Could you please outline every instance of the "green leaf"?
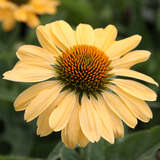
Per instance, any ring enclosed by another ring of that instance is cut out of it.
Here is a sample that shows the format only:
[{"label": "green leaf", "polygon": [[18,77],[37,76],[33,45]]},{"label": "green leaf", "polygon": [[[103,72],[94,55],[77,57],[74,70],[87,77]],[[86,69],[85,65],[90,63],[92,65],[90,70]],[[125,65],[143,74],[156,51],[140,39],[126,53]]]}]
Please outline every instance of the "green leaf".
[{"label": "green leaf", "polygon": [[[12,104],[8,105],[8,107],[6,107],[7,103],[2,101],[0,104],[2,105],[0,109],[0,117],[1,131],[0,146],[4,146],[1,148],[0,149],[0,153],[3,154],[8,154],[12,153],[12,155],[27,156],[29,156],[30,152],[31,152],[32,146],[34,142],[34,135],[32,134],[31,125],[30,127],[26,125],[23,119],[23,113],[15,113]],[[3,128],[4,125],[4,130]]]},{"label": "green leaf", "polygon": [[18,157],[14,156],[16,157],[11,156],[13,157],[9,156],[0,156],[0,160],[41,160],[43,159],[39,159],[35,158],[37,159],[29,158]]},{"label": "green leaf", "polygon": [[0,98],[1,100],[13,102],[15,100],[17,93],[17,89],[16,88],[12,90],[5,89],[3,86],[1,89],[0,96]]},{"label": "green leaf", "polygon": [[64,145],[61,141],[50,154],[47,160],[77,160],[79,159],[78,155],[75,150],[70,149],[64,146]]},{"label": "green leaf", "polygon": [[[67,19],[67,20],[77,23],[78,25],[80,21],[84,23],[88,23],[95,22],[95,17],[96,19],[97,15],[92,7],[92,4],[85,0],[63,0],[61,6],[60,6],[62,11],[65,10],[67,10],[67,15],[64,16],[68,16]],[[73,15],[75,16],[72,16]]]},{"label": "green leaf", "polygon": [[113,145],[108,146],[105,151],[107,160],[156,160],[156,156],[157,152],[160,147],[160,125],[149,130],[141,131],[130,135],[125,138],[124,139],[123,141]]},{"label": "green leaf", "polygon": [[160,110],[160,103],[158,102],[148,102],[149,106],[152,108],[159,108]]},{"label": "green leaf", "polygon": [[89,143],[87,147],[88,153],[88,159],[86,160],[98,160],[100,157],[100,160],[106,160],[105,156],[104,152],[105,154],[105,149],[107,145],[108,147],[109,143],[108,144],[105,140],[101,139],[98,143],[92,143],[94,144],[90,143]]}]

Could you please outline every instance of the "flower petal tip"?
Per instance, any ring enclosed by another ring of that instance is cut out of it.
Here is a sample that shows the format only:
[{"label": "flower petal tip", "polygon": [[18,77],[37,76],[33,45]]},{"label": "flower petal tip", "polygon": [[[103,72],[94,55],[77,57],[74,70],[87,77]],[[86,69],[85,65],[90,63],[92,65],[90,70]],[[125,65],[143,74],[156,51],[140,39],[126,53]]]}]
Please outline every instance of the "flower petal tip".
[{"label": "flower petal tip", "polygon": [[24,120],[28,123],[33,120],[32,117],[31,117],[25,112],[24,116]]},{"label": "flower petal tip", "polygon": [[107,30],[111,30],[112,32],[116,32],[117,33],[118,32],[116,26],[115,26],[111,24],[110,24],[104,29]]},{"label": "flower petal tip", "polygon": [[137,34],[133,36],[136,40],[137,38],[138,43],[139,42],[142,40],[142,36],[141,36]]},{"label": "flower petal tip", "polygon": [[112,139],[111,139],[107,141],[111,144],[114,144],[115,142],[114,136]]},{"label": "flower petal tip", "polygon": [[3,79],[7,80],[6,79],[5,75],[4,77],[1,78]]},{"label": "flower petal tip", "polygon": [[159,85],[155,80],[154,83],[158,88],[159,86]]}]

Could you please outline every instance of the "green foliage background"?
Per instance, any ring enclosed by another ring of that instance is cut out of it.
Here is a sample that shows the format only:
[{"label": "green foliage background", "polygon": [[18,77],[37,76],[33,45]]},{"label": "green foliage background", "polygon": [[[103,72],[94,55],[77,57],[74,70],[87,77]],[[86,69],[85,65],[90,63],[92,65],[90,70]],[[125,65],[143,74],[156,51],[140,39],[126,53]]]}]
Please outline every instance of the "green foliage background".
[{"label": "green foliage background", "polygon": [[[154,115],[153,119],[147,124],[139,122],[135,129],[130,129],[125,126],[125,137],[116,140],[116,144],[112,145],[103,140],[94,144],[89,144],[86,148],[82,149],[78,148],[74,150],[67,149],[60,141],[60,133],[54,133],[46,137],[41,138],[36,135],[36,125],[35,121],[28,124],[25,123],[23,119],[23,112],[15,112],[13,106],[13,102],[17,95],[31,84],[18,83],[6,81],[1,78],[0,83],[0,160],[68,160],[147,160],[153,160],[160,159],[160,100],[159,98],[160,94],[158,89],[153,86],[149,86],[157,92],[158,96],[157,102],[149,103]],[[56,15],[52,16],[46,15],[40,16],[41,23],[44,24],[57,20],[62,19],[68,22],[74,27],[80,23],[90,23],[94,28],[99,27],[104,27],[109,24],[113,24],[118,28],[119,32],[118,39],[124,38],[134,34],[139,34],[143,36],[143,40],[139,46],[140,49],[150,50],[152,53],[150,60],[142,64],[139,64],[133,68],[139,71],[147,74],[153,77],[158,83],[160,80],[160,43],[159,39],[160,35],[160,1],[156,0],[62,0]],[[5,33],[0,26],[0,75],[13,67],[17,60],[15,54],[18,47],[24,44],[34,44],[39,45],[35,33],[35,29],[29,29],[23,24],[18,24],[18,23],[12,32]],[[23,158],[25,157],[33,157],[31,158]]]}]

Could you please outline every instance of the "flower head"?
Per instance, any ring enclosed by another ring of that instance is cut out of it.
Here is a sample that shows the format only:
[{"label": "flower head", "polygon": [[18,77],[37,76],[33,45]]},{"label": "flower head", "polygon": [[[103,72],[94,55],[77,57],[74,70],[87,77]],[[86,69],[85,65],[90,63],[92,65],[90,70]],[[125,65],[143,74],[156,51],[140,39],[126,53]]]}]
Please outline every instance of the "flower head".
[{"label": "flower head", "polygon": [[55,14],[56,10],[56,6],[60,3],[59,2],[58,0],[0,0],[0,21],[2,21],[4,30],[6,31],[10,31],[15,25],[17,20],[18,21],[23,22],[27,24],[30,27],[36,27],[40,23],[38,18],[37,15],[42,14],[46,14],[44,13],[51,14]]},{"label": "flower head", "polygon": [[141,36],[137,35],[121,40],[116,41],[117,30],[113,25],[109,25],[105,28],[93,29],[90,25],[84,24],[77,25],[76,31],[72,29],[69,24],[64,21],[57,21],[37,28],[37,35],[42,48],[30,45],[26,45],[19,48],[17,52],[17,56],[19,60],[12,70],[4,73],[4,79],[21,82],[34,82],[45,81],[34,85],[20,94],[17,98],[14,104],[16,111],[20,111],[25,110],[25,120],[28,122],[38,117],[37,124],[37,134],[41,136],[45,136],[55,131],[61,131],[62,139],[66,146],[73,148],[75,145],[86,146],[90,140],[92,142],[98,141],[101,137],[113,144],[116,137],[120,137],[124,135],[124,130],[122,121],[132,128],[136,127],[137,119],[147,123],[152,117],[152,112],[145,101],[152,101],[156,100],[156,95],[154,91],[142,84],[134,80],[137,79],[157,85],[158,85],[152,78],[144,74],[129,69],[134,65],[147,60],[150,56],[150,52],[143,50],[139,50],[131,51],[138,45],[141,40]]}]

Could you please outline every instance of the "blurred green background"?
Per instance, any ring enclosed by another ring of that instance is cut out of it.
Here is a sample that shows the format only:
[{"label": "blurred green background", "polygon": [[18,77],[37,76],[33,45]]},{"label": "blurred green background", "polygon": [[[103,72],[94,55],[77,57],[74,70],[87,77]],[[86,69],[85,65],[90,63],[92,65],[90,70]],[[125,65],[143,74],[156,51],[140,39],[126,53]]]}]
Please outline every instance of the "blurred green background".
[{"label": "blurred green background", "polygon": [[[54,133],[46,137],[41,138],[36,135],[36,121],[27,124],[23,118],[23,112],[14,112],[13,102],[18,94],[32,84],[28,84],[11,82],[2,79],[2,74],[13,67],[17,60],[15,53],[18,47],[24,44],[34,44],[39,45],[34,29],[27,28],[24,24],[17,23],[16,27],[10,32],[4,32],[0,25],[0,76],[1,74],[0,87],[0,160],[30,160],[40,158],[38,159],[59,160],[112,160],[160,160],[160,98],[159,100],[160,92],[156,87],[148,85],[157,92],[158,96],[157,102],[149,103],[154,115],[152,120],[146,124],[139,122],[135,129],[130,129],[125,126],[125,137],[116,140],[116,144],[112,145],[103,140],[94,144],[90,144],[84,149],[77,148],[76,150],[67,149],[60,141],[60,133]],[[109,24],[113,24],[119,29],[118,39],[122,39],[134,34],[140,34],[143,38],[141,43],[138,48],[148,50],[152,52],[151,58],[146,63],[139,64],[134,67],[137,71],[148,74],[152,77],[159,83],[160,79],[160,0],[62,0],[56,15],[44,15],[40,16],[41,23],[44,24],[61,19],[65,20],[72,25],[73,29],[80,23],[86,23],[90,24],[95,28],[100,27],[104,27]],[[22,157],[33,157],[31,158],[24,158]]]}]

